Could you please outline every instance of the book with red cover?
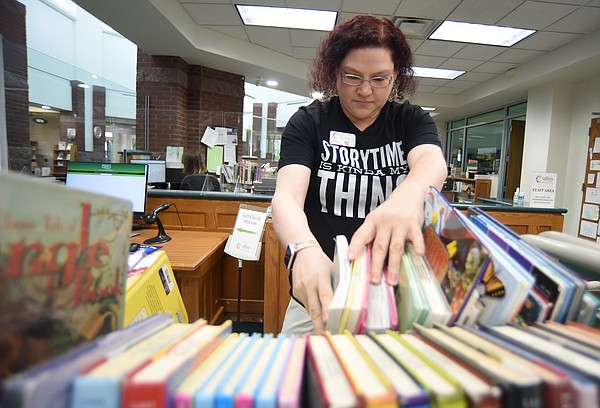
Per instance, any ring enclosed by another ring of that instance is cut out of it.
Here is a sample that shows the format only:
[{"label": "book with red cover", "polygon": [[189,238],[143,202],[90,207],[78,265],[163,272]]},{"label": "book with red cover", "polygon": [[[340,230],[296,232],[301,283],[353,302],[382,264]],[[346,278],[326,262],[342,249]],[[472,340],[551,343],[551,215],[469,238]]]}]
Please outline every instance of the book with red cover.
[{"label": "book with red cover", "polygon": [[321,335],[312,335],[308,337],[307,345],[306,374],[306,405],[312,407],[356,407],[360,406],[360,401],[347,375],[345,370],[338,359],[336,354],[326,337]]},{"label": "book with red cover", "polygon": [[123,310],[132,216],[132,204],[126,200],[82,191],[55,183],[40,182],[34,178],[5,172],[0,175],[0,327],[0,341],[3,356],[0,360],[0,380],[65,353],[89,341],[123,327]]},{"label": "book with red cover", "polygon": [[186,376],[206,358],[223,340],[231,331],[231,321],[227,321],[220,326],[204,325],[200,326],[195,332],[189,335],[157,359],[127,377],[123,387],[122,408],[135,408],[143,406],[160,407],[168,407],[175,388],[184,380]]}]

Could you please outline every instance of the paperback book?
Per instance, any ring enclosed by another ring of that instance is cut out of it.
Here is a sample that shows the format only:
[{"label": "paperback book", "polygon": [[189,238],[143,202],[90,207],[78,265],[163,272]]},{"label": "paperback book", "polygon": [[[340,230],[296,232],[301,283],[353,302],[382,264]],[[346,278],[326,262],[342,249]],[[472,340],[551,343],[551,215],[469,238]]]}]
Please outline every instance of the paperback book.
[{"label": "paperback book", "polygon": [[70,188],[54,183],[43,182],[30,177],[4,173],[0,177],[0,270],[0,342],[4,358],[0,359],[0,380],[69,351],[100,336],[123,327],[123,316],[127,265],[132,218],[132,205],[129,201]]}]

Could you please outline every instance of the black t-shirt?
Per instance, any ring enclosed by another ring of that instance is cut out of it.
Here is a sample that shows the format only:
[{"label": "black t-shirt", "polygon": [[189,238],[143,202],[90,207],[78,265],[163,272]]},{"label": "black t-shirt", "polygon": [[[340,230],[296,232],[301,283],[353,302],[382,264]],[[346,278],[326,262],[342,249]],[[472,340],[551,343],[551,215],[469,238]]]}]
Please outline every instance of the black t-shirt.
[{"label": "black t-shirt", "polygon": [[308,106],[300,108],[290,119],[282,134],[279,168],[292,164],[301,164],[311,169],[311,177],[304,207],[310,229],[328,256],[333,259],[335,235],[345,235],[349,240],[363,222],[366,215],[389,197],[393,190],[406,176],[409,170],[406,159],[411,149],[421,144],[433,144],[441,147],[435,124],[429,115],[419,107],[406,103],[387,102],[376,121],[363,131],[356,128],[343,112],[338,98],[334,97],[328,101],[315,101]]}]

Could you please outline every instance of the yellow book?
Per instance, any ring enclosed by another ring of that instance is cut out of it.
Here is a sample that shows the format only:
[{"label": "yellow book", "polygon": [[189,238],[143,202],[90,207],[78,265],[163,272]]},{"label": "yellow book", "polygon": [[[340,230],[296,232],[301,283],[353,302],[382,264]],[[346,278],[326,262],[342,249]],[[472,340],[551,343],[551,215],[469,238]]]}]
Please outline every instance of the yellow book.
[{"label": "yellow book", "polygon": [[143,258],[128,274],[126,283],[125,302],[125,315],[124,320],[126,326],[158,313],[168,313],[172,315],[174,321],[180,323],[188,323],[188,315],[169,260],[165,251],[160,250],[152,253]]},{"label": "yellow book", "polygon": [[358,396],[362,401],[365,407],[397,407],[398,404],[395,391],[391,383],[367,354],[350,332],[347,330],[342,334],[335,334],[325,333],[347,374]]},{"label": "yellow book", "polygon": [[467,408],[468,404],[463,391],[454,381],[450,381],[446,376],[442,375],[418,356],[411,350],[398,340],[398,334],[391,331],[381,334],[372,334],[373,338],[405,368],[430,394],[431,402],[431,407],[448,408]]}]

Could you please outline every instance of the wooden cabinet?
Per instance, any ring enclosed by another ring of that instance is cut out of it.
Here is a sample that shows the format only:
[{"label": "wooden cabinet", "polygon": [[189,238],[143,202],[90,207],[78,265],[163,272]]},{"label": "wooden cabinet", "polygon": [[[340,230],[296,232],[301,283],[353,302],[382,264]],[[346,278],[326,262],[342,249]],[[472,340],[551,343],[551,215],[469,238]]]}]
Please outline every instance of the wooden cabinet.
[{"label": "wooden cabinet", "polygon": [[64,144],[60,143],[54,145],[53,154],[53,160],[52,167],[54,176],[62,176],[66,175],[67,162],[76,160],[76,149],[75,145],[71,144]]}]

